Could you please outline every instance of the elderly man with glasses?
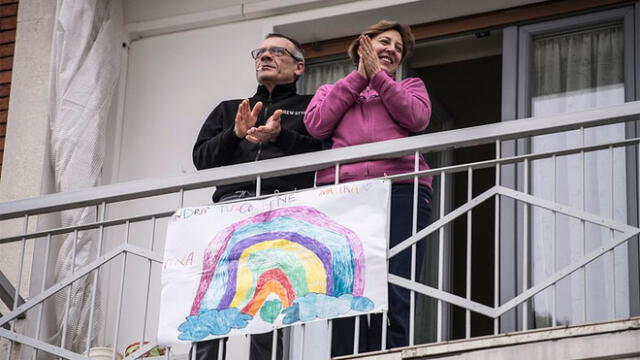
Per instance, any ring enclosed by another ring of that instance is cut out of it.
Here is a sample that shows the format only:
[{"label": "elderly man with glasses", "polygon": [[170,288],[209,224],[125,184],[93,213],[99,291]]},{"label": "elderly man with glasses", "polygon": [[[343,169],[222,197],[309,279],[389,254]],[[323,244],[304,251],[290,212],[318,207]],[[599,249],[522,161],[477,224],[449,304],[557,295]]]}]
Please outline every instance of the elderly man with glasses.
[{"label": "elderly man with glasses", "polygon": [[[304,112],[311,99],[311,95],[298,95],[296,89],[296,80],[304,72],[305,64],[301,48],[297,41],[280,34],[269,34],[251,54],[255,61],[255,70],[258,87],[256,93],[250,98],[224,101],[217,106],[207,118],[200,131],[193,149],[193,161],[198,170],[249,162],[314,151],[321,149],[321,142],[309,136],[303,123]],[[261,183],[261,194],[289,191],[313,186],[313,173],[304,173],[265,179]],[[256,185],[255,181],[221,186],[217,188],[213,195],[213,202],[227,201],[255,196]],[[251,360],[271,359],[272,335],[269,333],[252,336],[250,356]],[[218,358],[218,349],[219,339],[198,344],[195,358],[211,360]],[[279,332],[277,358],[282,359],[282,349],[281,332]]]}]

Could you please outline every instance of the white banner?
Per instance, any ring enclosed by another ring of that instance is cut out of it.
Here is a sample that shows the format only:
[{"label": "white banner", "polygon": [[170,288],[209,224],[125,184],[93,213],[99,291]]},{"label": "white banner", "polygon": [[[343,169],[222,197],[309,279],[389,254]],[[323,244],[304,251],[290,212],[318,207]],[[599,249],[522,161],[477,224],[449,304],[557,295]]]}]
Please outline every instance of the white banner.
[{"label": "white banner", "polygon": [[160,344],[169,346],[235,335],[262,333],[293,324],[387,310],[387,267],[386,254],[388,233],[390,182],[382,179],[342,184],[275,196],[259,200],[225,203],[203,207],[179,209],[173,216],[168,225],[163,268],[158,340]]}]

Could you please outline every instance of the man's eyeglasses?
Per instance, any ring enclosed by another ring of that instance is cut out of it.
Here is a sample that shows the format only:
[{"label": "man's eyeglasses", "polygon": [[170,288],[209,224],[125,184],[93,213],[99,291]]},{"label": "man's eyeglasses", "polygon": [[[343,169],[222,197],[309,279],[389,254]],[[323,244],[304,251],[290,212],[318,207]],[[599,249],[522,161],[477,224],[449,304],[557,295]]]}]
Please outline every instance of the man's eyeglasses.
[{"label": "man's eyeglasses", "polygon": [[283,47],[270,47],[268,48],[261,48],[255,49],[251,51],[251,55],[254,60],[268,52],[269,53],[274,56],[280,57],[288,54],[290,56],[294,59],[298,61],[304,61],[300,57],[295,55],[287,49]]}]

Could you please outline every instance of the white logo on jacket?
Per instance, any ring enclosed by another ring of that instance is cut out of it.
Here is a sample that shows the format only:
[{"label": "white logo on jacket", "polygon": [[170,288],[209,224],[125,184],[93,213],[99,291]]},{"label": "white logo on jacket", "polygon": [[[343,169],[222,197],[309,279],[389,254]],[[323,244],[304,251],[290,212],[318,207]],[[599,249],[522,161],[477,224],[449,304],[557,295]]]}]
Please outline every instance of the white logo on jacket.
[{"label": "white logo on jacket", "polygon": [[301,110],[287,110],[283,109],[282,111],[283,115],[289,115],[300,116],[304,115],[305,111]]}]

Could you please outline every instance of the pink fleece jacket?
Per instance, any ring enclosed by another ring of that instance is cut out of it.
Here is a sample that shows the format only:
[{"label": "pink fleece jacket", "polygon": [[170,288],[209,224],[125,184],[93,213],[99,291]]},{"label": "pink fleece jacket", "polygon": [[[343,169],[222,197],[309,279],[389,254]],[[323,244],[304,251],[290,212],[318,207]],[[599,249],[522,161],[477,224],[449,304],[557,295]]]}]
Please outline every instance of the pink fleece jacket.
[{"label": "pink fleece jacket", "polygon": [[[323,85],[317,91],[306,110],[304,120],[305,125],[310,135],[323,140],[331,138],[333,142],[332,148],[337,148],[405,137],[411,132],[417,132],[425,129],[429,123],[431,112],[431,103],[424,83],[418,78],[408,78],[398,82],[381,70],[369,80],[354,71],[334,84]],[[409,155],[394,159],[376,160],[340,165],[340,182],[346,182],[410,172],[414,171],[414,155]],[[318,171],[317,184],[333,183],[335,179],[334,167]],[[421,177],[419,182],[431,187],[432,177]],[[421,155],[419,162],[421,171],[429,168]],[[409,179],[401,182],[413,182]]]}]

